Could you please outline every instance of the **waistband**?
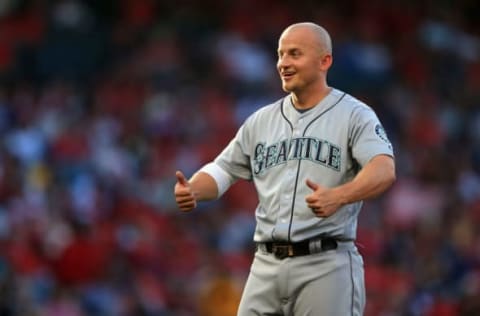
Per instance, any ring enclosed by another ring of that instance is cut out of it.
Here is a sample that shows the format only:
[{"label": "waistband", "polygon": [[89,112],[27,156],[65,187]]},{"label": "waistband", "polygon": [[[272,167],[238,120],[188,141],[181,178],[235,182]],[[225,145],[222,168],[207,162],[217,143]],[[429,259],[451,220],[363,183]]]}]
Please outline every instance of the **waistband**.
[{"label": "waistband", "polygon": [[320,237],[298,242],[286,242],[282,241],[260,242],[256,243],[256,249],[265,252],[273,254],[276,258],[281,259],[289,257],[303,256],[321,252],[331,250],[345,250],[353,247],[354,245],[353,240],[346,240],[329,237]]}]

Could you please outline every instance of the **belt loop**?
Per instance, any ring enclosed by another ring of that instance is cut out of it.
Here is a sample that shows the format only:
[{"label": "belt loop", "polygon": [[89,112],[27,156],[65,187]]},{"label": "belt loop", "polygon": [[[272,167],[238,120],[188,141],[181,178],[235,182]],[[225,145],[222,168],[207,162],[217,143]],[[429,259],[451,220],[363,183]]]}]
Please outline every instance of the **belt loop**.
[{"label": "belt loop", "polygon": [[311,240],[309,243],[309,249],[310,253],[317,253],[322,251],[322,240],[320,239],[314,239],[316,240]]}]

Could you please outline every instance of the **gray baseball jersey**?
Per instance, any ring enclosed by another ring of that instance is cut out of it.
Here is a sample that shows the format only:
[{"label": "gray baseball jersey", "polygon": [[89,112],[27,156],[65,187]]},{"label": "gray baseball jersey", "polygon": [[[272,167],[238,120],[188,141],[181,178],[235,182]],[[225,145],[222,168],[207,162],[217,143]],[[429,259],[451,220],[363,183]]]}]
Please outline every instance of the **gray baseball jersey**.
[{"label": "gray baseball jersey", "polygon": [[355,239],[356,235],[357,219],[362,203],[358,202],[343,206],[331,216],[326,218],[316,217],[306,204],[305,197],[313,191],[304,183],[307,178],[326,187],[334,187],[352,180],[362,166],[379,153],[393,156],[393,149],[377,116],[370,107],[351,96],[337,89],[333,89],[316,107],[302,113],[294,109],[290,95],[262,108],[251,115],[240,128],[235,137],[215,160],[220,167],[237,179],[252,180],[258,193],[259,202],[256,212],[257,225],[254,236],[256,242],[276,240],[295,242],[321,235],[333,236],[346,239]]}]

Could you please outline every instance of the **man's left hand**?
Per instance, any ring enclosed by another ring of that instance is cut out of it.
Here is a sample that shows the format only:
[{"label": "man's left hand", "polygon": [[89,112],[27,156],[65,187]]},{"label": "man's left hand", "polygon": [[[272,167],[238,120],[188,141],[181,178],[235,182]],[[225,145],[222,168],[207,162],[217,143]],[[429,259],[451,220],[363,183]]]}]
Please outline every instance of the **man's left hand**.
[{"label": "man's left hand", "polygon": [[307,195],[305,199],[307,205],[317,217],[328,217],[337,211],[341,204],[336,194],[335,190],[325,187],[312,181],[307,178],[306,185],[314,191],[311,194]]}]

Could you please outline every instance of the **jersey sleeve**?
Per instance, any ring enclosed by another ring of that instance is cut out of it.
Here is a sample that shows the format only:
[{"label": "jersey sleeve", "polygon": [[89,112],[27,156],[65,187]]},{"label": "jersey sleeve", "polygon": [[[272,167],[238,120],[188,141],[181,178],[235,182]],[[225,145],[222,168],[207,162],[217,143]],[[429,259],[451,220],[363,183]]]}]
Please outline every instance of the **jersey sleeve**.
[{"label": "jersey sleeve", "polygon": [[369,162],[375,155],[385,154],[393,157],[394,155],[393,148],[381,123],[374,111],[369,106],[362,106],[355,109],[351,118],[350,141],[350,146],[352,150],[352,157],[362,166]]},{"label": "jersey sleeve", "polygon": [[244,179],[249,180],[252,178],[250,161],[250,157],[247,150],[249,141],[247,120],[239,129],[236,135],[219,155],[216,157],[215,162],[217,164],[230,175],[237,179]]}]

